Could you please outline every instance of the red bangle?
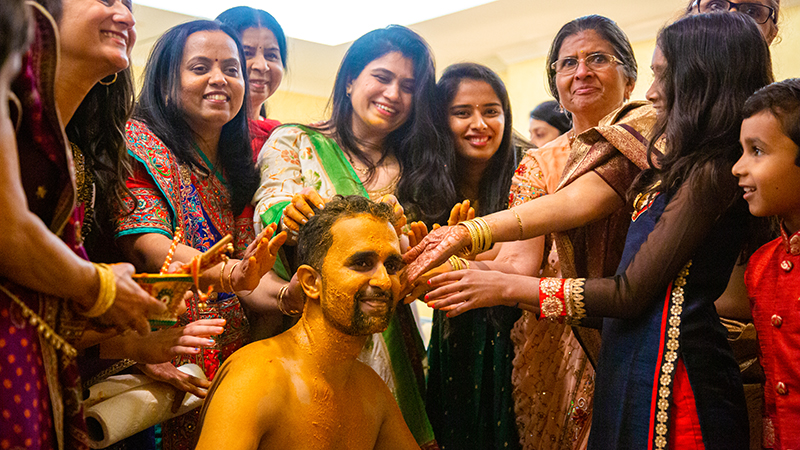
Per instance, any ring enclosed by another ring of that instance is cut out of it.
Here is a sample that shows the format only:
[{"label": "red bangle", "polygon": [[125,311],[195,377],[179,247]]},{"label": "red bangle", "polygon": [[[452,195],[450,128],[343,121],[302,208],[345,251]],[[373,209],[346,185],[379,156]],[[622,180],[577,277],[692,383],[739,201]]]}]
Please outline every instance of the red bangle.
[{"label": "red bangle", "polygon": [[556,278],[541,278],[539,284],[540,316],[547,319],[561,321],[567,314],[565,305],[564,286],[566,279]]}]

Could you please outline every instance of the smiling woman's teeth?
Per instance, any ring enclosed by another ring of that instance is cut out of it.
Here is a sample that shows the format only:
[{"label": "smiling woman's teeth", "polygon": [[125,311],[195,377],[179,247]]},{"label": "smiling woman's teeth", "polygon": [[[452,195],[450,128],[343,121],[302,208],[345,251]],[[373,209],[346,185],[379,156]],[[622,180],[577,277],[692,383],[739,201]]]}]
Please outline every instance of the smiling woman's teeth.
[{"label": "smiling woman's teeth", "polygon": [[483,136],[485,137],[475,137],[469,138],[469,141],[474,144],[485,144],[488,140],[489,139],[488,136]]},{"label": "smiling woman's teeth", "polygon": [[397,111],[396,110],[387,106],[386,106],[377,103],[375,104],[377,108],[393,114]]},{"label": "smiling woman's teeth", "polygon": [[120,34],[114,33],[107,31],[100,32],[105,36],[116,39],[123,39],[123,38]]},{"label": "smiling woman's teeth", "polygon": [[216,94],[212,95],[207,95],[203,97],[210,100],[223,101],[227,100],[227,96],[220,94]]}]

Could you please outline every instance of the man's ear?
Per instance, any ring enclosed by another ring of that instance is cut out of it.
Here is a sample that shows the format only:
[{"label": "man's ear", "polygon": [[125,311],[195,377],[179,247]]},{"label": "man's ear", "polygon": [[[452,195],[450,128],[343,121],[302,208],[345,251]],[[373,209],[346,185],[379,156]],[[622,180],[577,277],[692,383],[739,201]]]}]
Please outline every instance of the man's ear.
[{"label": "man's ear", "polygon": [[301,265],[296,272],[297,279],[301,286],[305,294],[308,298],[319,299],[321,290],[322,289],[321,276],[315,269],[308,265]]}]

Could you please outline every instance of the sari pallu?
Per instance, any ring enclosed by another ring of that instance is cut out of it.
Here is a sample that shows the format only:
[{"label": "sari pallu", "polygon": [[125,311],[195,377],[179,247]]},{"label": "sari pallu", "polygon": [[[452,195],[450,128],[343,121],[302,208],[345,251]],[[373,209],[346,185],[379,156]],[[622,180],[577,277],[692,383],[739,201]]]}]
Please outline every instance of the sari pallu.
[{"label": "sari pallu", "polygon": [[[308,127],[294,125],[277,128],[262,150],[259,161],[263,184],[256,193],[256,218],[263,226],[280,222],[284,208],[288,205],[292,195],[305,187],[312,187],[324,197],[355,195],[370,197],[342,150],[333,140]],[[425,409],[423,398],[425,394],[425,378],[423,370],[423,357],[425,349],[409,304],[399,303],[386,331],[371,336],[358,359],[373,368],[387,384],[397,401],[406,423],[422,449],[438,448]],[[286,280],[290,279],[289,271],[276,262],[275,271]]]},{"label": "sari pallu", "polygon": [[[88,449],[88,439],[83,413],[74,345],[81,337],[87,321],[68,306],[68,300],[47,295],[22,287],[0,277],[0,408],[0,445],[7,448],[60,449]],[[30,210],[35,214],[79,256],[86,258],[80,237],[84,208],[76,202],[75,170],[62,125],[57,114],[54,94],[55,72],[59,54],[56,23],[39,4],[29,3],[35,23],[34,41],[23,60],[22,71],[11,88],[20,101],[21,110],[12,110],[12,121],[18,125],[16,134],[21,175]]]},{"label": "sari pallu", "polygon": [[[203,252],[207,250],[225,235],[230,233],[234,238],[234,258],[241,258],[247,246],[255,237],[252,226],[252,208],[248,207],[236,218],[230,209],[228,191],[224,178],[218,172],[205,177],[198,176],[187,164],[180,163],[158,137],[154,135],[144,123],[131,120],[126,127],[128,150],[136,162],[133,175],[126,183],[134,195],[137,206],[132,214],[117,218],[116,237],[146,233],[158,233],[172,239],[175,228],[179,226],[184,230],[181,243]],[[249,325],[237,296],[230,293],[212,293],[206,309],[199,309],[199,299],[196,295],[187,302],[187,311],[179,317],[179,327],[200,319],[226,318],[225,332],[215,338],[216,343],[213,348],[203,348],[198,355],[180,355],[172,361],[177,366],[193,362],[201,367],[208,378],[212,379],[218,368],[227,357],[249,341]],[[192,442],[199,411],[193,411],[163,424],[163,449],[188,449]]]},{"label": "sari pallu", "polygon": [[[564,188],[586,173],[595,172],[625,201],[625,206],[608,216],[579,228],[553,234],[557,249],[563,277],[568,278],[582,277],[597,278],[614,275],[621,258],[629,224],[632,208],[626,198],[628,189],[637,175],[649,165],[647,161],[647,137],[656,121],[655,111],[648,102],[638,101],[628,103],[602,120],[599,126],[588,130],[578,136],[573,146],[557,190]],[[595,329],[574,326],[572,330],[595,368],[600,347],[600,332]]]}]

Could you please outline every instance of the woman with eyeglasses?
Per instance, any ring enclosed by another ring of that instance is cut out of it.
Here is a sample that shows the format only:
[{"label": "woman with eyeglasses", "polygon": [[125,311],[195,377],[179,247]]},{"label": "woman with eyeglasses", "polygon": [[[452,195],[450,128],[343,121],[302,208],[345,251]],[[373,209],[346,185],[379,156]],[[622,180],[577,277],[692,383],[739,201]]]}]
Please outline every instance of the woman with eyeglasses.
[{"label": "woman with eyeglasses", "polygon": [[[589,317],[603,317],[603,344],[598,358],[590,449],[745,449],[749,447],[747,412],[740,374],[713,303],[725,288],[732,269],[752,231],[748,225],[749,216],[735,177],[726,175],[741,153],[739,137],[744,102],[751,93],[773,81],[768,46],[753,21],[740,14],[703,14],[683,18],[660,32],[653,61],[655,80],[646,95],[659,112],[647,152],[648,167],[637,177],[629,191],[634,210],[631,215],[623,255],[615,276],[603,278],[502,277],[502,288],[497,287],[498,276],[490,275],[481,286],[457,272],[431,279],[434,290],[429,295],[435,306],[456,315],[483,304],[480,291],[503,289],[503,305],[519,305],[541,316],[541,320],[578,324]],[[471,247],[486,248],[491,236],[479,229]],[[500,231],[501,220],[477,225]],[[500,213],[513,220],[514,214]]]},{"label": "woman with eyeglasses", "polygon": [[[563,25],[553,41],[546,65],[551,93],[572,116],[573,129],[542,148],[528,153],[517,169],[512,186],[510,203],[514,212],[495,213],[486,217],[488,222],[499,215],[509,215],[512,220],[492,229],[495,240],[510,241],[530,237],[540,241],[536,255],[522,249],[528,244],[504,241],[494,261],[471,261],[468,270],[457,272],[483,283],[488,270],[531,276],[539,275],[545,243],[543,235],[556,231],[559,257],[565,276],[612,276],[621,256],[630,210],[625,207],[624,195],[634,178],[646,164],[644,136],[655,120],[653,110],[642,102],[625,103],[634,87],[637,75],[637,65],[630,43],[622,30],[611,20],[601,16],[585,16]],[[571,327],[546,321],[537,322],[534,315],[525,312],[512,331],[516,356],[512,373],[514,402],[521,442],[525,449],[585,448],[591,417],[594,368]],[[431,247],[411,265],[409,275],[412,280],[421,274],[432,255],[451,255],[455,253],[444,249],[453,243],[453,233],[461,233],[461,226],[435,230],[412,254],[425,246]],[[484,298],[485,306],[501,305],[503,288],[498,284],[490,298]],[[593,329],[582,333],[584,342],[596,351],[600,341]],[[566,165],[568,177],[558,183]],[[433,276],[432,271],[420,279],[425,280]]]},{"label": "woman with eyeglasses", "polygon": [[759,29],[770,46],[774,40],[778,31],[777,23],[780,10],[780,0],[751,0],[744,2],[734,2],[726,0],[692,0],[689,4],[685,15],[718,12],[737,11],[752,18],[757,24]]}]

